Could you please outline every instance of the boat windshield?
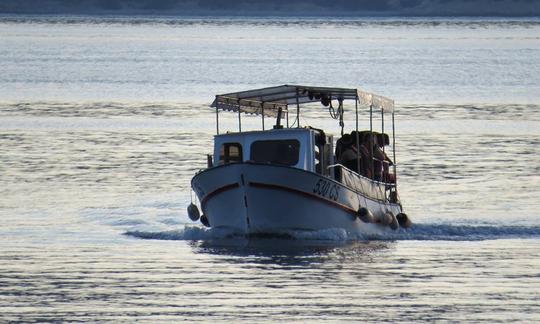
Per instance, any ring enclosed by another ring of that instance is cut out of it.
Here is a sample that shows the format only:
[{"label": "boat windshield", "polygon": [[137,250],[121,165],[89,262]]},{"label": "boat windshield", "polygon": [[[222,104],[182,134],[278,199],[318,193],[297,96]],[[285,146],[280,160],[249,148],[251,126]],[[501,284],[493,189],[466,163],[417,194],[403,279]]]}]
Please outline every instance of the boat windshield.
[{"label": "boat windshield", "polygon": [[241,144],[237,143],[225,143],[221,145],[220,150],[219,162],[220,164],[224,164],[236,162],[242,162],[242,148]]},{"label": "boat windshield", "polygon": [[250,160],[259,163],[266,163],[290,166],[298,164],[299,158],[300,142],[295,139],[287,139],[285,140],[263,140],[255,141],[251,144],[250,155]]}]

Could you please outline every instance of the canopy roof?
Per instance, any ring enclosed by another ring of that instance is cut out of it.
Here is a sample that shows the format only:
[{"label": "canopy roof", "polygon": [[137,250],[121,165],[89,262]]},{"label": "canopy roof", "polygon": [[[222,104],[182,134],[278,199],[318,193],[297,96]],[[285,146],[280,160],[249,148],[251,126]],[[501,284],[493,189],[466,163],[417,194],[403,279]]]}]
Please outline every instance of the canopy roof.
[{"label": "canopy roof", "polygon": [[242,112],[273,117],[277,116],[277,111],[281,108],[283,112],[287,111],[288,106],[291,105],[319,102],[326,106],[333,100],[359,100],[359,104],[368,106],[388,112],[393,112],[395,102],[391,99],[357,89],[307,86],[299,85],[282,85],[278,86],[217,95],[211,106],[220,109],[231,111],[236,111],[240,110]]}]

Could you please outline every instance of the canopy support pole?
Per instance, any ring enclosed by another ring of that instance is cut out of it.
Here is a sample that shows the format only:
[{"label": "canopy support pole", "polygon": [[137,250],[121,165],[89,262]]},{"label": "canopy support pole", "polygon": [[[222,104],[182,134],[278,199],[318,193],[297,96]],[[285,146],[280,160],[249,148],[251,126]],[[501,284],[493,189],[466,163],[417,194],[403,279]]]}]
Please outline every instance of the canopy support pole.
[{"label": "canopy support pole", "polygon": [[286,119],[286,123],[288,129],[289,127],[289,115],[288,110],[288,106],[287,104]]},{"label": "canopy support pole", "polygon": [[397,196],[397,174],[396,159],[396,155],[395,136],[395,128],[394,115],[394,111],[392,111],[392,135],[393,141],[392,145],[393,153],[393,159],[394,179],[394,190]]},{"label": "canopy support pole", "polygon": [[[385,146],[384,126],[384,109],[381,109],[381,131],[382,143],[383,160],[381,163],[382,167],[382,171],[381,176],[382,174],[382,178],[381,180],[386,183],[385,174],[385,165],[386,161]],[[385,200],[387,199],[387,194],[386,189],[384,190]],[[379,143],[378,143],[379,147],[381,144]]]},{"label": "canopy support pole", "polygon": [[300,128],[300,112],[299,95],[299,90],[300,89],[296,88],[296,97],[297,113],[297,128]]},{"label": "canopy support pole", "polygon": [[261,112],[262,118],[262,128],[263,132],[265,130],[265,126],[264,111],[264,102],[261,102],[261,110],[262,114]]},{"label": "canopy support pole", "polygon": [[360,150],[359,135],[358,131],[359,127],[358,114],[358,102],[359,100],[358,95],[356,95],[355,100],[355,106],[356,126],[356,145],[357,153],[356,151],[357,157],[357,173],[359,174],[361,173],[360,164]]},{"label": "canopy support pole", "polygon": [[219,110],[218,106],[219,106],[218,100],[218,96],[216,96],[216,134],[219,135]]},{"label": "canopy support pole", "polygon": [[238,111],[238,118],[239,132],[242,132],[241,123],[241,113],[240,104],[240,100],[238,100],[238,106],[239,104]]},{"label": "canopy support pole", "polygon": [[371,174],[371,178],[374,179],[375,177],[374,170],[373,143],[373,104],[370,104],[370,162]]}]

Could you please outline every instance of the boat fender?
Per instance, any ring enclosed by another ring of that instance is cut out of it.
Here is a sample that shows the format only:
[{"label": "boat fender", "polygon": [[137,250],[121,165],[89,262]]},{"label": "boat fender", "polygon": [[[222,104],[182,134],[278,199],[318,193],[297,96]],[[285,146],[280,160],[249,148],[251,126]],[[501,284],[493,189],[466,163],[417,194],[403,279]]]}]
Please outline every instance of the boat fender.
[{"label": "boat fender", "polygon": [[384,225],[390,225],[392,222],[392,214],[390,213],[382,213],[384,214],[380,214],[379,220],[379,224],[380,223]]},{"label": "boat fender", "polygon": [[399,228],[399,224],[397,218],[392,213],[388,212],[386,213],[386,217],[390,219],[390,221],[389,225],[392,230],[397,230]]},{"label": "boat fender", "polygon": [[409,228],[412,224],[412,222],[405,213],[398,213],[396,217],[400,227],[405,228]]},{"label": "boat fender", "polygon": [[211,227],[208,219],[206,216],[207,215],[202,214],[204,215],[201,215],[200,220],[202,224],[206,227]]},{"label": "boat fender", "polygon": [[188,215],[189,217],[192,221],[196,221],[199,220],[200,214],[199,210],[195,204],[191,203],[187,208]]},{"label": "boat fender", "polygon": [[374,223],[374,217],[370,210],[364,207],[360,207],[357,212],[357,217],[361,220],[366,223]]}]

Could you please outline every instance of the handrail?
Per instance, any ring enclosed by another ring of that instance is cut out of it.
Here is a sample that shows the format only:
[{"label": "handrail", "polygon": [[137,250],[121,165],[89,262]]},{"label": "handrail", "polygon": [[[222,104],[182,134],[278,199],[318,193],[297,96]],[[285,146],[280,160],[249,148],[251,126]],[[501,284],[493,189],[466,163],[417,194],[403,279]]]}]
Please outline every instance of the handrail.
[{"label": "handrail", "polygon": [[390,165],[394,165],[396,164],[392,161],[378,159],[374,157],[372,158],[375,162],[376,161]]},{"label": "handrail", "polygon": [[335,179],[355,192],[365,197],[382,201],[388,201],[386,194],[388,190],[393,191],[395,187],[395,184],[378,181],[361,175],[340,164],[334,164],[327,167],[329,169],[340,168],[341,174],[340,179]]},{"label": "handrail", "polygon": [[354,176],[359,177],[357,178],[362,178],[380,185],[385,185],[389,187],[397,186],[395,185],[397,184],[393,183],[384,182],[372,179],[368,177],[363,176],[339,163],[335,163],[337,164],[334,164],[327,166],[327,169],[331,169],[338,167],[340,167],[346,171]]}]

